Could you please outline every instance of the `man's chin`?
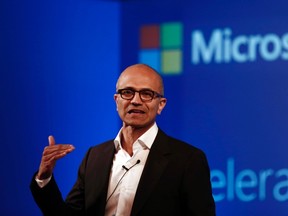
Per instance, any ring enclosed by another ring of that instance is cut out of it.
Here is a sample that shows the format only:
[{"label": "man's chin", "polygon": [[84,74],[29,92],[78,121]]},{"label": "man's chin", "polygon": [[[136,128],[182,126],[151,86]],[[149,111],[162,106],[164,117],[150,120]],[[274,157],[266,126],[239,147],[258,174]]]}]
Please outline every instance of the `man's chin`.
[{"label": "man's chin", "polygon": [[137,129],[145,128],[145,125],[139,124],[131,124],[127,125],[127,126]]},{"label": "man's chin", "polygon": [[151,124],[147,123],[145,125],[142,121],[142,123],[136,122],[128,122],[123,125],[126,127],[130,127],[136,129],[148,129],[155,123],[149,123]]}]

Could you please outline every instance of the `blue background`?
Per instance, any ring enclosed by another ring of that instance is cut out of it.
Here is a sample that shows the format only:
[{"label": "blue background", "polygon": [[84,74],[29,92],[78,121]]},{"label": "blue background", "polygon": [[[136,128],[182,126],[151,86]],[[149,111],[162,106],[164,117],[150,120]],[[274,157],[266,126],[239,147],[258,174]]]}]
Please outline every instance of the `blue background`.
[{"label": "blue background", "polygon": [[[194,30],[199,30],[204,34],[207,45],[213,30],[229,28],[232,30],[231,40],[240,35],[259,35],[263,36],[273,33],[280,37],[288,32],[287,19],[287,2],[281,1],[183,1],[169,0],[165,1],[140,0],[125,2],[122,7],[122,64],[125,65],[137,61],[140,48],[140,28],[145,25],[159,25],[171,22],[180,22],[183,26],[183,70],[181,75],[163,75],[166,87],[165,94],[168,99],[167,105],[158,122],[161,128],[176,137],[186,141],[204,150],[207,154],[211,170],[220,172],[226,177],[226,187],[213,189],[214,194],[225,197],[216,203],[217,207],[217,215],[250,216],[262,215],[269,216],[288,216],[288,159],[287,155],[288,125],[288,85],[287,60],[278,59],[274,61],[266,61],[261,58],[258,51],[257,61],[240,63],[233,61],[226,63],[217,63],[213,61],[208,64],[201,63],[194,66],[191,61],[191,35]],[[236,179],[245,173],[246,177],[244,180],[255,186],[243,189],[244,196],[239,195],[240,186],[236,184]],[[283,185],[281,193],[285,198],[282,202],[275,198],[273,191],[279,183]],[[263,171],[272,172],[264,184],[263,177]],[[285,173],[280,178],[275,175],[280,169]],[[233,162],[233,171],[227,166]],[[233,176],[234,180],[229,181],[227,176]],[[249,201],[249,195],[256,196]],[[254,180],[249,179],[248,175],[253,176]],[[282,49],[287,52],[287,47]]]},{"label": "blue background", "polygon": [[30,193],[29,186],[33,174],[38,169],[43,149],[48,142],[47,137],[52,133],[58,143],[72,143],[77,149],[56,165],[55,176],[65,197],[75,181],[78,167],[88,147],[112,138],[117,132],[120,124],[114,103],[113,96],[115,89],[116,78],[119,72],[119,52],[120,6],[118,2],[65,0],[43,2],[35,1],[5,0],[0,2],[0,97],[1,101],[0,112],[0,129],[1,191],[0,215],[7,216],[25,215],[29,216],[41,214]]},{"label": "blue background", "polygon": [[[75,180],[78,166],[88,147],[114,137],[120,126],[113,99],[117,76],[123,68],[138,61],[139,41],[139,28],[145,24],[158,24],[174,21],[184,23],[184,43],[183,47],[184,63],[182,76],[164,76],[165,94],[168,99],[168,104],[159,119],[159,126],[171,135],[184,140],[204,150],[207,154],[211,169],[226,172],[228,160],[233,158],[235,166],[235,175],[243,170],[251,170],[259,176],[261,170],[278,170],[287,168],[288,163],[287,150],[288,86],[287,61],[280,60],[269,62],[259,59],[255,62],[220,64],[215,63],[192,65],[190,60],[191,54],[191,32],[196,29],[202,30],[208,38],[214,28],[232,28],[233,36],[275,33],[281,35],[288,32],[287,19],[288,2],[282,1],[221,1],[129,0],[125,1],[69,0],[42,2],[34,0],[23,1],[17,0],[1,0],[0,5],[0,121],[1,198],[0,215],[41,215],[30,194],[29,185],[32,176],[39,166],[42,151],[47,142],[48,135],[53,134],[57,143],[73,143],[77,149],[68,156],[57,163],[55,176],[65,197]],[[280,180],[273,176],[267,180],[266,199],[244,202],[236,197],[232,200],[225,199],[216,203],[218,216],[251,216],[261,215],[268,216],[287,216],[288,209],[287,200],[280,202],[273,198],[273,186]],[[213,190],[218,194],[226,191]],[[254,188],[252,192],[259,192]]]}]

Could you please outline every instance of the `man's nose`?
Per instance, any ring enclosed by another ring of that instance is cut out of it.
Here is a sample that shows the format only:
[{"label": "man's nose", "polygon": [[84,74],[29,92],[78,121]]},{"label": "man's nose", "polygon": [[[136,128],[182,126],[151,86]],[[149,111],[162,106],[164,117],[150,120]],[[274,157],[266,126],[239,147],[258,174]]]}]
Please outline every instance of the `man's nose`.
[{"label": "man's nose", "polygon": [[135,92],[134,96],[131,100],[131,103],[138,103],[136,104],[142,103],[142,98],[141,100],[140,93],[139,92]]}]

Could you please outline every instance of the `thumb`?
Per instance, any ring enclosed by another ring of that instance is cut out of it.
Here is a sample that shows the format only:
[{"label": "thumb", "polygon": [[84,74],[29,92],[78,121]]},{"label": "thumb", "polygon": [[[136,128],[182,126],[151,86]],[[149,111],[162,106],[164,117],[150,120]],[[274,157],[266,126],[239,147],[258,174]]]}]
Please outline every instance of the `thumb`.
[{"label": "thumb", "polygon": [[55,145],[55,140],[53,136],[51,134],[48,138],[49,146],[51,146]]}]

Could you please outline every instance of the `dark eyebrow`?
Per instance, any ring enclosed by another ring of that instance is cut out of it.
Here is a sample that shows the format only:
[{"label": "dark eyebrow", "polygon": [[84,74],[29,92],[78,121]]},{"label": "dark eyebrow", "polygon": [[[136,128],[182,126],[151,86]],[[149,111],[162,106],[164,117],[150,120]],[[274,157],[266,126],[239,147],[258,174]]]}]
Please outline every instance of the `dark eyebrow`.
[{"label": "dark eyebrow", "polygon": [[142,90],[146,91],[145,90],[153,91],[153,92],[155,91],[149,88],[145,88],[138,90],[134,89],[136,88],[130,87],[126,87],[121,89],[126,89],[138,91],[144,91]]}]

